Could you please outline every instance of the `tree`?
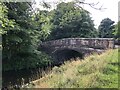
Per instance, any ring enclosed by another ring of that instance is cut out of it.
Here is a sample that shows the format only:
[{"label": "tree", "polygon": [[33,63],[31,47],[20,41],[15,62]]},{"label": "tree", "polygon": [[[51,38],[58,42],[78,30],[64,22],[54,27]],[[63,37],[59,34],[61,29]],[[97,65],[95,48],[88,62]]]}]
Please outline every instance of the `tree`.
[{"label": "tree", "polygon": [[[9,20],[7,15],[8,11],[7,7],[2,3],[0,1],[0,34],[4,34],[5,33],[10,29],[14,27],[15,22],[13,21],[15,20]],[[8,28],[9,28],[9,29],[8,29]]]},{"label": "tree", "polygon": [[119,28],[120,30],[120,21],[114,26],[116,27],[112,30],[114,30],[113,35],[114,33],[114,38],[118,39],[120,35]]},{"label": "tree", "polygon": [[113,34],[115,39],[115,44],[120,45],[120,31],[119,33],[120,26],[120,22],[119,20],[117,24],[116,24],[114,29],[112,30],[114,30]]},{"label": "tree", "polygon": [[[2,37],[3,55],[2,59],[3,61],[3,71],[10,70],[16,70],[32,68],[41,67],[47,65],[49,62],[50,58],[45,54],[40,51],[37,50],[37,47],[38,41],[42,40],[41,39],[40,35],[43,35],[44,33],[39,35],[37,34],[36,36],[36,33],[42,30],[40,26],[39,25],[39,30],[37,29],[35,24],[33,23],[37,23],[34,18],[34,16],[35,15],[31,14],[31,10],[32,11],[30,6],[31,4],[32,3],[24,2],[12,2],[8,3],[4,2],[6,3],[2,3],[2,7],[4,7],[6,11],[2,13],[6,19],[2,18],[2,32],[5,31],[6,31],[6,33],[2,33]],[[12,22],[13,20],[13,24],[12,24],[8,25],[8,21],[7,23],[6,21],[7,20]],[[5,23],[4,25],[4,21],[5,21]]]},{"label": "tree", "polygon": [[84,37],[88,38],[91,37],[95,37],[97,36],[97,32],[94,26],[93,21],[93,19],[92,21],[88,11],[81,9],[76,6],[75,5],[73,2],[65,3],[63,2],[57,5],[57,9],[56,9],[52,11],[50,11],[54,13],[53,15],[53,19],[50,21],[53,23],[53,27],[51,31],[51,35],[50,38],[53,39],[67,38],[74,37]]},{"label": "tree", "polygon": [[[34,14],[35,18],[34,16],[34,21],[33,25],[34,23],[37,31],[38,29],[38,34],[40,35],[38,35],[40,40],[44,41],[48,36],[50,34],[50,30],[52,26],[52,23],[50,21],[52,17],[51,16],[48,11],[44,10],[40,11],[39,10],[35,16]],[[36,23],[35,24],[35,22],[36,22]]]},{"label": "tree", "polygon": [[102,20],[98,28],[99,32],[99,37],[102,38],[110,38],[114,37],[113,32],[114,32],[113,28],[114,30],[114,24],[115,22],[108,18],[106,18]]}]

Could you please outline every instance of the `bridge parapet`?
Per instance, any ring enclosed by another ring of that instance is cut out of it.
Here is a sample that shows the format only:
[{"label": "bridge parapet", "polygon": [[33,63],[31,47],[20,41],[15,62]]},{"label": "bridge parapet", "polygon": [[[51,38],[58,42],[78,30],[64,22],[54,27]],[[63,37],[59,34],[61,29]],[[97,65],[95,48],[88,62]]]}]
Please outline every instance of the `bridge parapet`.
[{"label": "bridge parapet", "polygon": [[114,39],[112,38],[66,38],[62,39],[55,40],[44,42],[41,44],[41,46],[46,47],[53,48],[58,47],[56,48],[61,48],[74,47],[72,48],[76,47],[80,48],[81,47],[93,48],[100,49],[107,49],[114,48]]}]

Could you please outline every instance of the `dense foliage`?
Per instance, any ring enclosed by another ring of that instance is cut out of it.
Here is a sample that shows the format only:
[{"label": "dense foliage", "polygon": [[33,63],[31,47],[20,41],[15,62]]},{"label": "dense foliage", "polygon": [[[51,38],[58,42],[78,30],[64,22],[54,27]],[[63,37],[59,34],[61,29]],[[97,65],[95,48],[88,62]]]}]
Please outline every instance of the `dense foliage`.
[{"label": "dense foliage", "polygon": [[[30,14],[31,8],[31,3],[23,2],[25,3],[14,3],[10,2],[12,3],[1,3],[0,5],[2,9],[0,11],[3,16],[1,17],[2,27],[1,31],[2,33],[2,38],[3,56],[2,58],[3,62],[3,69],[4,71],[9,70],[15,70],[27,68],[32,68],[41,67],[48,64],[50,60],[50,57],[49,57],[45,54],[40,51],[37,50],[38,45],[39,41],[43,38],[44,33],[42,33],[41,25],[37,26],[39,27],[37,29],[35,24],[37,23],[35,20],[34,16]],[[36,33],[40,33],[42,34],[37,34],[36,36]]]},{"label": "dense foliage", "polygon": [[120,36],[120,31],[119,33],[120,25],[120,20],[115,26],[114,30],[114,34],[113,32],[115,38],[118,39]]},{"label": "dense foliage", "polygon": [[97,32],[94,26],[93,21],[90,16],[89,12],[76,6],[76,4],[72,2],[67,3],[61,2],[63,3],[58,4],[56,9],[50,12],[53,13],[53,19],[50,21],[53,23],[53,27],[51,31],[51,34],[50,39],[59,39],[63,38],[78,37],[85,37],[83,38],[87,37],[85,38],[95,37],[97,36]]},{"label": "dense foliage", "polygon": [[98,29],[99,31],[99,37],[104,38],[113,38],[114,37],[113,33],[115,32],[114,29],[114,24],[115,22],[108,18],[106,18],[102,20],[100,24]]}]

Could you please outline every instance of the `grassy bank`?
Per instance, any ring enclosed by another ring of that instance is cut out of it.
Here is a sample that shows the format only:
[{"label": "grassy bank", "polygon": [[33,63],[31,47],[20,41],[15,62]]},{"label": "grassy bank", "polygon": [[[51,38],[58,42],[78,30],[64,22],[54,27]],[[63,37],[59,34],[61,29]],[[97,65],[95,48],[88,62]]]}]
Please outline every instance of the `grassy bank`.
[{"label": "grassy bank", "polygon": [[118,72],[120,73],[120,71],[118,71],[118,53],[118,49],[114,49],[116,50],[109,50],[104,53],[100,55],[95,54],[85,58],[86,59],[82,60],[77,59],[76,61],[69,62],[69,61],[64,63],[66,64],[59,66],[61,67],[54,67],[52,71],[49,74],[42,78],[38,80],[31,82],[34,83],[29,85],[26,87],[41,88],[117,88],[118,86]]}]

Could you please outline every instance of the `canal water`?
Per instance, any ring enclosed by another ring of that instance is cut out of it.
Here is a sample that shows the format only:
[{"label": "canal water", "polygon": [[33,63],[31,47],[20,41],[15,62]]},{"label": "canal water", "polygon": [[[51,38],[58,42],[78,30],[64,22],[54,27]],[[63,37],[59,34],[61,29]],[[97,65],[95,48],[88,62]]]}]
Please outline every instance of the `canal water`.
[{"label": "canal water", "polygon": [[38,79],[42,77],[46,74],[51,71],[52,67],[47,68],[49,67],[45,68],[47,69],[43,68],[30,69],[28,70],[29,69],[25,70],[26,69],[17,71],[12,71],[2,72],[2,87],[8,87],[8,88],[16,86],[16,85],[21,87],[21,86],[30,82]]}]

